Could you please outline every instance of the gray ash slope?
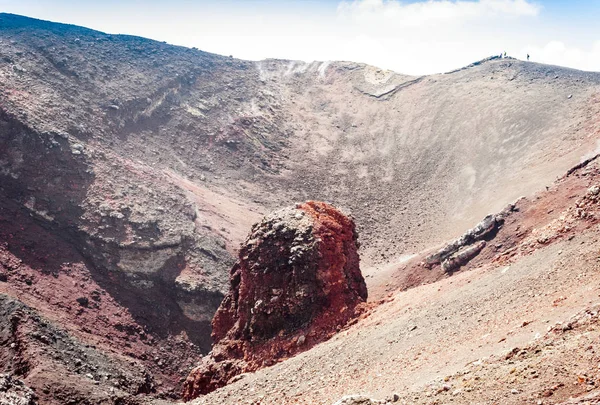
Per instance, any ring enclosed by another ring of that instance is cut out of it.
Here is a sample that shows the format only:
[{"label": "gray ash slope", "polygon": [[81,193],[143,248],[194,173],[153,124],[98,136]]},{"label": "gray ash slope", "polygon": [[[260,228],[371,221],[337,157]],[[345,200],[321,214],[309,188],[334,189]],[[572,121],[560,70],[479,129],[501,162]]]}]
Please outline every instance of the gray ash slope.
[{"label": "gray ash slope", "polygon": [[[322,199],[351,208],[363,230],[367,258],[426,247],[433,240],[439,243],[480,219],[484,213],[496,211],[505,203],[552,180],[594,147],[591,135],[597,130],[595,97],[600,79],[598,74],[505,59],[491,61],[450,74],[413,78],[359,64],[342,62],[309,64],[276,60],[252,63],[134,37],[106,34],[74,27],[3,15],[3,107],[15,117],[39,131],[65,134],[100,155],[107,152],[154,169],[170,169],[197,183],[229,191],[269,209],[289,200]],[[378,223],[388,223],[392,232],[380,234]]]}]

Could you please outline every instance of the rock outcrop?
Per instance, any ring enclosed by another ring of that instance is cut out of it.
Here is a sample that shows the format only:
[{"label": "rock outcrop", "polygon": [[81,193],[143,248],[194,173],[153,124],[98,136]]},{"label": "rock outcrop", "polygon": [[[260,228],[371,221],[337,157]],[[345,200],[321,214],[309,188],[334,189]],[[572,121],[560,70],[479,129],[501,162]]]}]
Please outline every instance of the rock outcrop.
[{"label": "rock outcrop", "polygon": [[379,400],[371,398],[367,396],[361,395],[350,395],[342,397],[340,400],[336,401],[333,405],[391,405],[399,400],[399,394],[394,394],[386,399]]},{"label": "rock outcrop", "polygon": [[223,386],[236,375],[268,366],[304,350],[328,338],[356,316],[367,297],[367,288],[359,268],[358,244],[354,221],[327,203],[311,201],[294,207],[286,208],[269,215],[253,227],[239,254],[239,259],[230,272],[230,289],[212,321],[214,346],[212,351],[190,375],[184,386],[184,398],[188,400]]},{"label": "rock outcrop", "polygon": [[426,258],[426,265],[430,265],[440,264],[445,272],[450,273],[458,269],[465,264],[478,255],[481,250],[486,246],[486,240],[493,239],[494,235],[503,224],[505,219],[515,208],[515,204],[510,204],[499,213],[495,215],[488,215],[473,228],[468,230],[459,238],[454,240]]},{"label": "rock outcrop", "polygon": [[365,396],[359,395],[352,395],[350,396],[346,396],[337,401],[332,405],[377,405],[384,404],[382,405],[389,403],[386,401],[381,401],[375,400]]}]

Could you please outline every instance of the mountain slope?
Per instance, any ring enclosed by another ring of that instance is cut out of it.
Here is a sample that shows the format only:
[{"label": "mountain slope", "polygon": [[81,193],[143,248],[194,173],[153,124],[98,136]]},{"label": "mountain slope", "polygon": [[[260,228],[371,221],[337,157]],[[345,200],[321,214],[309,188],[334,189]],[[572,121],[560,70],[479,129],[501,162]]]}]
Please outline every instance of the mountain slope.
[{"label": "mountain slope", "polygon": [[[104,349],[126,356],[134,355],[155,374],[159,354],[149,352],[143,340],[151,336],[156,345],[173,352],[152,395],[175,396],[189,365],[179,370],[174,360],[189,355],[191,362],[210,349],[210,320],[227,289],[227,275],[240,242],[245,238],[251,224],[271,209],[307,199],[325,200],[351,211],[360,235],[363,272],[374,277],[382,268],[457,236],[492,211],[543,188],[598,147],[600,74],[505,59],[490,59],[450,74],[412,77],[349,62],[244,61],[131,36],[116,35],[0,13],[0,208],[2,267],[8,282],[0,282],[0,292],[24,302],[84,341],[101,339]],[[129,331],[111,343],[112,327]],[[93,332],[86,323],[99,318],[103,327]],[[76,287],[65,287],[55,281],[64,275]],[[376,276],[369,287],[377,289],[387,282]],[[127,323],[114,319],[113,313],[127,313]],[[111,299],[93,300],[96,294],[107,294]]]}]

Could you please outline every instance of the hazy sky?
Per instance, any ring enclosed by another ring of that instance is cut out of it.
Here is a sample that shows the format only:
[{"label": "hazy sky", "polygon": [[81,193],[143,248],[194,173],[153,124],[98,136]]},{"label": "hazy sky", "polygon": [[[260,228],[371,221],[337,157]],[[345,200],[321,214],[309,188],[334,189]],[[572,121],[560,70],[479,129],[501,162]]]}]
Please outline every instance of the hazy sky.
[{"label": "hazy sky", "polygon": [[349,60],[363,62],[409,74],[424,74],[452,70],[487,56],[504,52],[523,60],[528,52],[532,60],[582,69],[600,71],[600,0],[579,1],[533,0],[443,0],[415,1],[381,0],[202,0],[198,1],[176,0],[165,1],[111,0],[96,1],[80,0],[0,0],[0,10],[43,19],[80,25],[111,33],[132,34],[245,59],[257,60],[271,57],[302,60]]}]

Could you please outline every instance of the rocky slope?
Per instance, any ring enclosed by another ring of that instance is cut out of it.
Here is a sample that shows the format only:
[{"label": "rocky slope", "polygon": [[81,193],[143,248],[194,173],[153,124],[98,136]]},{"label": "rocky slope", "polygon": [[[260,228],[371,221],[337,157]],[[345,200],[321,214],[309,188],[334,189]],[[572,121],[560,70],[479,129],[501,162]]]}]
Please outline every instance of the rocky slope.
[{"label": "rocky slope", "polygon": [[196,323],[179,315],[181,310],[177,302],[178,296],[154,287],[141,294],[136,290],[122,287],[128,283],[117,274],[98,273],[71,245],[42,227],[28,215],[17,215],[0,219],[0,299],[0,355],[2,370],[23,378],[28,386],[34,389],[42,404],[65,403],[66,398],[78,403],[143,403],[135,398],[139,395],[177,399],[180,394],[180,385],[204,350],[202,339],[208,323]]},{"label": "rocky slope", "polygon": [[[192,364],[211,349],[210,321],[228,290],[228,272],[250,226],[269,210],[309,199],[328,201],[353,213],[361,239],[361,262],[374,297],[380,299],[395,288],[403,289],[447,277],[438,264],[429,269],[403,258],[415,254],[420,261],[443,243],[458,237],[491,212],[497,212],[520,197],[543,189],[597,148],[600,74],[505,59],[491,59],[448,74],[414,78],[351,62],[304,63],[278,60],[248,62],[135,37],[115,35],[0,13],[0,293],[38,314],[79,345],[95,345],[101,353],[128,360],[115,363],[120,373],[129,374],[129,360],[152,378],[151,389],[137,390],[135,383],[125,390],[131,401],[176,397]],[[485,240],[458,260],[464,269],[476,268],[499,248]],[[46,381],[34,366],[18,375],[39,395]],[[69,387],[74,397],[85,398],[90,379]],[[49,348],[60,364],[71,364],[73,358]],[[108,399],[112,383],[93,375]],[[68,366],[65,376],[85,375],[84,368]],[[5,341],[0,346],[2,359],[13,355]],[[10,329],[10,316],[5,316],[1,326]],[[8,362],[0,372],[15,370]]]},{"label": "rocky slope", "polygon": [[271,404],[333,404],[343,397],[346,404],[448,404],[597,404],[599,395],[598,318],[600,267],[598,263],[600,207],[600,168],[597,161],[593,161],[555,182],[545,191],[519,201],[502,226],[482,251],[461,270],[450,276],[437,273],[441,266],[426,269],[427,252],[420,256],[418,270],[406,264],[387,276],[391,280],[408,272],[437,276],[436,280],[423,280],[405,291],[402,286],[390,286],[394,290],[380,297],[379,304],[363,319],[325,343],[284,362],[248,375],[217,391],[193,401],[193,405],[250,403]]}]

